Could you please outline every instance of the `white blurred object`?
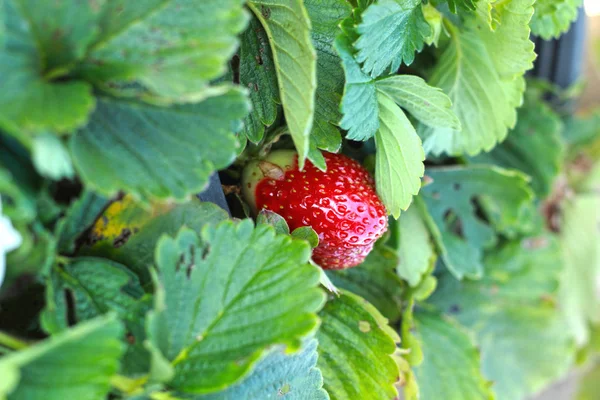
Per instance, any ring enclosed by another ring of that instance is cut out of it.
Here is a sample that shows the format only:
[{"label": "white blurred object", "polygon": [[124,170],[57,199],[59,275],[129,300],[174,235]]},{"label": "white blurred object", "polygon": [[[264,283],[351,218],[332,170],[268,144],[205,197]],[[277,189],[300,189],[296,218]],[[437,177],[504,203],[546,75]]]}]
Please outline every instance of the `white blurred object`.
[{"label": "white blurred object", "polygon": [[585,0],[584,3],[584,7],[585,11],[588,16],[596,16],[600,15],[600,0]]},{"label": "white blurred object", "polygon": [[6,253],[17,248],[21,245],[22,239],[18,231],[15,230],[9,218],[2,215],[2,200],[0,195],[0,287],[2,284],[5,276],[6,268]]}]

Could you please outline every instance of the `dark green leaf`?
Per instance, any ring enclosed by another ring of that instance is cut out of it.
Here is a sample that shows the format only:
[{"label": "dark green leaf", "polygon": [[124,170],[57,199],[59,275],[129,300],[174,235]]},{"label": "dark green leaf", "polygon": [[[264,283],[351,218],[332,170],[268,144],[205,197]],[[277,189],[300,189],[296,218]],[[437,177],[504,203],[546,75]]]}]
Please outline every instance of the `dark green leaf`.
[{"label": "dark green leaf", "polygon": [[121,190],[146,198],[156,197],[163,199],[172,198],[183,200],[193,193],[200,192],[206,184],[210,175],[214,170],[226,167],[234,160],[239,144],[234,134],[239,126],[238,121],[246,115],[249,108],[242,91],[231,89],[224,95],[210,98],[200,103],[162,108],[141,103],[102,98],[88,125],[72,137],[71,148],[77,168],[86,184],[99,193],[111,196]]}]

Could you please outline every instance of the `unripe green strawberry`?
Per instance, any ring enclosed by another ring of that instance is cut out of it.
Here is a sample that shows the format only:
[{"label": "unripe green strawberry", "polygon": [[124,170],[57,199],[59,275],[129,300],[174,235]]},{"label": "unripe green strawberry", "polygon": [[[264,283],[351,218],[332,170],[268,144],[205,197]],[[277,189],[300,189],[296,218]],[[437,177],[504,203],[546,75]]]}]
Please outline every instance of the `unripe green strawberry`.
[{"label": "unripe green strawberry", "polygon": [[330,153],[324,153],[328,171],[322,172],[308,161],[303,171],[298,170],[297,155],[294,151],[280,150],[270,153],[265,160],[252,162],[244,169],[243,184],[243,194],[255,213],[261,209],[271,210],[285,218],[291,230],[304,226],[311,226],[319,236],[319,245],[313,250],[313,260],[325,269],[341,269],[355,266],[361,264],[372,249],[375,242],[387,230],[387,216],[385,208],[376,193],[372,177],[359,163],[343,155]]}]

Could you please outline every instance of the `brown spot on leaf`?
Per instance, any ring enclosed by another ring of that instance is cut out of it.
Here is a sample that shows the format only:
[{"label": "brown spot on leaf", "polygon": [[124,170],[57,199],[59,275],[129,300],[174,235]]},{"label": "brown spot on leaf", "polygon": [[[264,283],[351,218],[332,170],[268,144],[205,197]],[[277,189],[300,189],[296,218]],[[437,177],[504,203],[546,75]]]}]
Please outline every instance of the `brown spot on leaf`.
[{"label": "brown spot on leaf", "polygon": [[124,228],[113,242],[113,247],[118,248],[124,245],[129,239],[132,233],[130,229],[128,228]]}]

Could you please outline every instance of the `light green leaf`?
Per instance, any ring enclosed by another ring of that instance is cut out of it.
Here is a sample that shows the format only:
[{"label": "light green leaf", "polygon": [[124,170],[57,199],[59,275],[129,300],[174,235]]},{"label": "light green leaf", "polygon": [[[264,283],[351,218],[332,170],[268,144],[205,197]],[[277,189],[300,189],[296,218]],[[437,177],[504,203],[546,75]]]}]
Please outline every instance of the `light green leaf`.
[{"label": "light green leaf", "polygon": [[[465,23],[465,27],[462,31],[448,23],[451,36],[450,42],[433,71],[429,84],[442,89],[450,98],[453,104],[452,109],[462,123],[462,131],[446,128],[434,128],[423,125],[419,126],[419,133],[423,137],[425,150],[434,154],[447,153],[451,155],[467,154],[474,155],[484,150],[488,151],[505,138],[509,129],[516,124],[516,108],[521,105],[525,84],[523,76],[526,70],[530,69],[535,56],[533,43],[529,40],[530,32],[528,24],[533,12],[533,0],[513,0],[491,3],[483,0],[478,2],[479,12],[471,14]],[[495,30],[491,28],[489,23],[493,14]]]},{"label": "light green leaf", "polygon": [[248,5],[265,29],[271,45],[278,82],[281,100],[287,124],[298,153],[299,167],[302,168],[309,149],[309,138],[313,123],[313,117],[315,109],[316,73],[316,56],[310,35],[311,24],[306,10],[301,0],[249,0]]},{"label": "light green leaf", "polygon": [[597,195],[583,194],[578,194],[562,205],[561,241],[564,267],[559,294],[560,303],[567,323],[567,327],[579,346],[585,345],[590,340],[590,324],[595,323],[600,323],[600,298],[598,292],[597,280],[600,275],[600,240],[598,234],[600,200]]},{"label": "light green leaf", "polygon": [[249,95],[252,106],[252,110],[245,120],[243,131],[250,141],[256,143],[264,137],[265,128],[273,124],[277,116],[278,103],[281,103],[275,71],[275,67],[267,33],[256,18],[252,18],[248,27],[241,37],[241,43],[239,53],[239,82],[241,86],[248,88]]},{"label": "light green leaf", "polygon": [[565,373],[571,366],[574,349],[560,313],[551,300],[558,287],[558,278],[562,265],[560,250],[551,236],[508,243],[485,259],[485,276],[479,281],[458,281],[447,274],[440,279],[439,287],[429,300],[446,313],[452,315],[461,323],[474,331],[477,343],[481,351],[483,375],[494,382],[492,389],[498,399],[521,400],[536,392]]},{"label": "light green leaf", "polygon": [[549,40],[553,38],[557,38],[568,30],[572,22],[576,20],[580,8],[582,4],[582,0],[537,0],[535,4],[535,10],[531,22],[531,28],[534,35],[539,36],[545,40]]},{"label": "light green leaf", "polygon": [[150,283],[150,277],[148,267],[154,263],[154,250],[161,235],[175,235],[181,227],[185,226],[199,233],[205,224],[215,224],[227,218],[227,214],[224,210],[212,203],[201,202],[196,199],[180,205],[157,203],[148,208],[127,196],[122,199],[112,203],[94,224],[90,233],[90,240],[79,250],[78,254],[83,255],[107,258],[118,262],[126,266],[138,275],[143,285]]},{"label": "light green leaf", "polygon": [[125,82],[133,80],[142,85],[142,93],[147,90],[153,96],[159,96],[168,101],[197,101],[214,94],[208,83],[226,72],[226,64],[237,48],[238,42],[236,35],[244,29],[248,19],[243,7],[244,0],[204,0],[201,5],[183,0],[149,0],[142,3],[119,0],[109,0],[102,10],[101,31],[89,51],[84,64],[78,68],[78,73],[88,80],[101,83],[112,81]]},{"label": "light green leaf", "polygon": [[324,386],[332,400],[377,399],[393,399],[398,395],[394,385],[399,376],[398,366],[393,357],[399,337],[395,331],[388,326],[387,321],[374,307],[365,300],[348,292],[342,292],[341,296],[331,299],[320,313],[322,324],[317,334],[319,357],[317,364],[324,377]]},{"label": "light green leaf", "polygon": [[293,238],[307,241],[313,249],[317,247],[319,243],[319,238],[317,233],[311,227],[307,226],[303,226],[295,229],[291,234]]},{"label": "light green leaf", "polygon": [[248,373],[270,345],[283,344],[292,352],[301,346],[301,339],[315,330],[318,323],[316,313],[323,304],[324,294],[319,288],[319,270],[307,263],[310,256],[310,248],[306,242],[291,239],[288,235],[276,235],[271,227],[260,225],[255,228],[249,219],[236,224],[228,220],[216,226],[206,226],[202,232],[202,241],[192,230],[182,229],[176,238],[163,236],[157,245],[156,262],[159,272],[158,283],[164,287],[166,309],[157,312],[149,329],[155,345],[175,367],[175,375],[170,385],[185,392],[206,393],[220,390],[239,380]]},{"label": "light green leaf", "polygon": [[[54,400],[62,400],[69,398],[84,400],[94,400],[105,398],[110,389],[110,379],[117,371],[123,348],[121,341],[123,330],[121,325],[113,315],[80,324],[70,330],[23,350],[6,356],[0,359],[0,372],[3,377],[0,387],[0,397],[15,400],[37,399]],[[8,385],[4,382],[4,376],[9,376]],[[15,381],[19,381],[14,389]]]},{"label": "light green leaf", "polygon": [[335,47],[342,60],[346,80],[344,90],[341,106],[343,117],[340,123],[340,127],[348,131],[346,135],[346,139],[357,140],[366,140],[374,136],[380,125],[379,116],[379,107],[377,103],[377,92],[373,80],[361,70],[360,66],[354,58],[350,40],[346,35],[340,35],[335,42]]},{"label": "light green leaf", "polygon": [[597,395],[600,391],[600,364],[596,363],[591,369],[587,371],[580,381],[576,399],[577,400],[596,400]]},{"label": "light green leaf", "polygon": [[456,130],[461,130],[461,125],[457,117],[451,109],[452,102],[448,97],[441,89],[429,86],[423,79],[417,76],[409,75],[397,75],[376,81],[376,88],[385,93],[398,104],[421,122],[432,127],[448,128]]},{"label": "light green leaf", "polygon": [[304,345],[302,350],[295,354],[289,355],[277,350],[270,353],[263,360],[259,361],[251,374],[240,383],[221,392],[204,396],[195,396],[193,400],[227,400],[250,399],[275,399],[283,396],[286,400],[329,400],[329,397],[323,388],[323,378],[320,371],[316,367],[318,355],[317,350],[317,341],[313,339]]},{"label": "light green leaf", "polygon": [[226,167],[234,160],[239,145],[234,133],[238,126],[238,121],[246,115],[249,108],[242,91],[233,89],[221,96],[210,98],[200,103],[174,106],[165,108],[134,102],[104,98],[100,99],[96,110],[92,115],[89,124],[72,137],[71,148],[76,166],[86,184],[99,193],[111,196],[123,189],[138,197],[185,200],[190,194],[200,192],[206,184],[210,175],[214,170]]},{"label": "light green leaf", "polygon": [[58,240],[58,249],[61,253],[72,254],[75,250],[76,240],[89,228],[104,209],[109,203],[108,199],[89,190],[85,189],[81,196],[68,209],[64,218],[59,221],[56,229]]},{"label": "light green leaf", "polygon": [[[447,317],[437,314],[425,312],[415,313],[414,336],[420,346],[423,353],[423,362],[414,368],[415,377],[419,388],[419,400],[436,400],[440,399],[453,400],[491,400],[495,398],[490,388],[491,384],[483,376],[480,369],[480,355],[470,334],[456,322]],[[407,400],[413,400],[410,396]]]},{"label": "light green leaf", "polygon": [[424,173],[424,163],[425,155],[421,145],[421,141],[407,117],[388,95],[380,91],[377,95],[379,110],[380,127],[375,135],[376,151],[376,165],[375,176],[377,191],[388,212],[396,218],[400,215],[400,210],[406,210],[412,201],[412,196],[417,194],[421,186],[421,178]]},{"label": "light green leaf", "polygon": [[472,162],[482,164],[494,164],[504,168],[516,169],[530,175],[532,188],[539,198],[544,198],[550,194],[555,180],[561,169],[564,156],[564,145],[560,136],[563,126],[559,116],[551,110],[549,106],[539,101],[528,101],[518,112],[518,121],[516,126],[509,134],[506,140],[497,146],[490,153],[483,153],[473,158]]},{"label": "light green leaf", "polygon": [[393,322],[397,321],[401,315],[402,297],[405,291],[403,283],[394,272],[395,267],[398,263],[398,256],[393,250],[378,244],[371,252],[363,263],[357,267],[336,271],[330,270],[325,272],[335,286],[353,293],[362,297],[373,305],[384,316]]},{"label": "light green leaf", "polygon": [[398,248],[399,259],[396,268],[398,276],[407,281],[411,287],[416,287],[419,283],[425,273],[430,269],[436,258],[435,250],[426,224],[416,204],[401,215],[398,223],[399,237],[399,250]]},{"label": "light green leaf", "polygon": [[443,30],[443,17],[441,13],[430,3],[427,4],[423,5],[423,11],[424,17],[431,29],[431,34],[425,38],[425,43],[428,45],[433,45],[438,48],[439,39]]},{"label": "light green leaf", "polygon": [[[89,17],[93,18],[91,7],[88,2],[74,10],[73,0],[58,3],[52,2],[27,6],[28,0],[7,0],[0,4],[0,15],[3,19],[0,24],[5,26],[4,45],[0,50],[0,75],[2,79],[0,83],[0,127],[19,138],[24,143],[30,147],[32,133],[46,129],[62,133],[83,125],[94,106],[94,100],[89,83],[75,81],[61,82],[53,80],[51,76],[46,76],[50,71],[44,68],[61,67],[53,63],[66,62],[80,55],[81,49],[89,39],[87,33],[93,32],[92,27],[86,27]],[[87,32],[80,37],[70,35],[59,36],[59,40],[51,41],[57,30],[35,25],[44,21],[54,27],[59,24],[61,30],[70,28],[77,32],[82,29]],[[79,13],[76,18],[70,15],[75,12]],[[45,49],[41,46],[51,46]],[[44,50],[48,50],[44,57]]]},{"label": "light green leaf", "polygon": [[63,178],[69,179],[73,178],[74,172],[70,156],[60,139],[56,136],[48,132],[45,132],[35,137],[33,142],[32,159],[37,171],[43,176],[47,177],[54,180],[59,180]]},{"label": "light green leaf", "polygon": [[342,20],[350,15],[352,9],[346,0],[305,0],[304,4],[311,20],[312,30],[312,40],[317,53],[317,89],[315,95],[315,113],[313,127],[311,134],[311,144],[318,148],[331,152],[337,152],[341,146],[341,135],[337,127],[341,118],[340,103],[344,86],[344,72],[341,65],[341,60],[334,47],[334,41],[341,32],[339,26]]},{"label": "light green leaf", "polygon": [[[421,196],[431,217],[428,224],[445,265],[458,280],[467,277],[476,279],[482,276],[483,268],[481,260],[483,251],[496,243],[497,232],[510,233],[514,227],[523,223],[533,199],[533,194],[524,175],[515,171],[509,171],[494,167],[477,165],[465,167],[434,168],[427,170],[427,174],[434,182],[422,188]],[[494,204],[494,208],[484,208],[483,211],[490,220],[491,224],[477,214],[475,204],[482,204],[482,202]],[[499,210],[501,213],[489,212]]]},{"label": "light green leaf", "polygon": [[431,34],[431,29],[424,17],[420,0],[380,0],[369,6],[362,14],[362,20],[357,28],[360,36],[354,45],[357,51],[356,58],[358,62],[364,63],[363,67],[365,71],[375,78],[390,70],[394,72],[404,63],[409,66],[413,61],[416,53],[423,49],[425,39]]}]

